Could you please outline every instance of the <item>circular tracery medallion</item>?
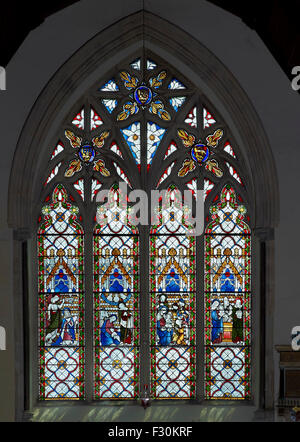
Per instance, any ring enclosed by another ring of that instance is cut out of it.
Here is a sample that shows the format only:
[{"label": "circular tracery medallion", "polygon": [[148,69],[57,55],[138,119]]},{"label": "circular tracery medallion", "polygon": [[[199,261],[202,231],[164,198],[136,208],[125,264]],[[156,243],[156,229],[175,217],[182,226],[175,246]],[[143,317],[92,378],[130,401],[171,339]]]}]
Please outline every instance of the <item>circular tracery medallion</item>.
[{"label": "circular tracery medallion", "polygon": [[95,156],[95,150],[92,146],[88,145],[84,145],[79,149],[78,153],[79,157],[83,162],[88,163],[92,162],[94,160]]},{"label": "circular tracery medallion", "polygon": [[194,145],[191,151],[191,155],[194,161],[195,161],[201,164],[202,163],[203,163],[208,159],[210,152],[207,146],[206,146],[202,144],[198,144]]},{"label": "circular tracery medallion", "polygon": [[137,103],[140,105],[144,106],[149,104],[152,99],[152,93],[151,89],[146,86],[140,86],[135,90],[134,95],[134,97]]}]

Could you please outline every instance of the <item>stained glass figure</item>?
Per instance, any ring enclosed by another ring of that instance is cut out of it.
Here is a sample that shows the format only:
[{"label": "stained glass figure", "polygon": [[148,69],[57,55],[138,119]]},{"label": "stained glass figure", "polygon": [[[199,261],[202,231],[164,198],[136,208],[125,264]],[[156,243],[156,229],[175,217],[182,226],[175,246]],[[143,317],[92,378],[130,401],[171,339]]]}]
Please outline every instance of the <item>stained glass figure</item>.
[{"label": "stained glass figure", "polygon": [[250,340],[251,326],[251,232],[249,226],[245,223],[244,218],[246,211],[245,207],[237,204],[235,191],[230,185],[226,185],[223,189],[218,203],[210,207],[212,221],[208,225],[205,232],[205,388],[206,399],[249,399],[251,395],[250,386],[250,360],[251,344]]},{"label": "stained glass figure", "polygon": [[128,219],[128,212],[123,201],[124,197],[116,186],[113,186],[109,194],[108,205],[100,206],[97,213],[97,224],[94,230],[94,309],[95,363],[95,399],[133,399],[138,397],[139,393],[139,288],[139,239],[137,229],[131,225]]},{"label": "stained glass figure", "polygon": [[158,95],[157,90],[161,87],[166,76],[166,72],[162,71],[157,75],[149,79],[149,86],[142,82],[136,77],[125,71],[120,72],[120,78],[123,80],[125,88],[131,93],[128,96],[129,100],[123,105],[122,111],[118,114],[117,119],[119,121],[125,120],[131,116],[138,113],[140,109],[144,109],[148,108],[149,112],[164,120],[170,121],[171,117],[164,104]]},{"label": "stained glass figure", "polygon": [[150,303],[151,385],[151,397],[162,399],[176,399],[193,398],[195,394],[195,260],[195,236],[189,235],[191,227],[186,223],[185,214],[186,207],[182,206],[176,186],[171,186],[167,193],[166,204],[158,212],[160,223],[152,228],[150,235]]},{"label": "stained glass figure", "polygon": [[38,230],[38,248],[39,276],[38,280],[39,300],[39,313],[40,399],[84,399],[84,393],[84,266],[84,232],[77,220],[78,208],[68,203],[68,196],[64,187],[60,184],[55,187],[52,197],[52,202],[42,208],[43,220]]}]

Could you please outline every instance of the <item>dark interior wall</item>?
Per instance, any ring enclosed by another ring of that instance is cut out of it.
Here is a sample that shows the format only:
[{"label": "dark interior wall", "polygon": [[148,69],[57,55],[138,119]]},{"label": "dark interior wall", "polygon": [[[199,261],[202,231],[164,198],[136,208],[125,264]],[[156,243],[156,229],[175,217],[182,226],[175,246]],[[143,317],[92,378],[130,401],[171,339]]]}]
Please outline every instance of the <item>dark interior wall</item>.
[{"label": "dark interior wall", "polygon": [[[250,2],[238,2],[235,0],[207,0],[211,3],[239,17],[247,26],[256,31],[265,44],[288,77],[291,78],[291,71],[294,66],[299,65],[300,43],[300,33],[298,23],[300,12],[300,2],[297,0],[274,0],[268,1],[254,0]],[[0,65],[6,66],[21,44],[30,32],[42,24],[51,15],[73,4],[78,2],[78,0],[54,0],[50,2],[17,2],[4,2],[1,6],[1,11],[2,21],[0,31],[0,40],[3,44],[1,49],[0,60]],[[140,10],[143,5],[143,0],[139,0]]]},{"label": "dark interior wall", "polygon": [[210,0],[210,2],[241,18],[248,27],[256,31],[262,40],[289,78],[291,77],[291,71],[294,66],[299,65],[300,49],[300,34],[299,25],[300,3],[298,0],[291,0],[287,1],[281,0],[261,1],[257,0],[249,2],[237,2],[233,0]]}]

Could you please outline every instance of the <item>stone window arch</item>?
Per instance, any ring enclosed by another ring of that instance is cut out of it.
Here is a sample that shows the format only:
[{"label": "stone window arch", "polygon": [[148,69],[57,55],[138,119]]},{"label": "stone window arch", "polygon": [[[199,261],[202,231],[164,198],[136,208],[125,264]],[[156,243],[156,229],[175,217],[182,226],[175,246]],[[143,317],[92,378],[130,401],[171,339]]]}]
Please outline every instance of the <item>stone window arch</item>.
[{"label": "stone window arch", "polygon": [[[105,51],[103,41],[111,45],[111,51],[116,53],[121,60],[134,60],[143,46],[158,59],[163,61],[159,65],[171,66],[180,49],[179,74],[193,84],[192,79],[198,77],[198,81],[214,91],[219,101],[226,109],[235,124],[233,130],[225,123],[231,143],[228,143],[240,161],[239,167],[227,148],[222,159],[222,164],[227,177],[221,184],[216,183],[209,196],[211,202],[219,195],[226,184],[231,185],[246,203],[248,212],[251,216],[251,229],[256,238],[256,250],[258,254],[271,253],[269,246],[277,216],[277,201],[273,201],[277,186],[272,157],[264,131],[249,101],[235,80],[211,53],[190,37],[151,14],[144,13],[142,21],[140,13],[122,20],[123,26],[118,30],[116,25],[98,35],[69,60],[53,78],[34,107],[21,135],[16,152],[15,163],[12,171],[10,191],[19,198],[18,203],[10,206],[10,221],[22,239],[33,236],[34,230],[34,222],[44,197],[50,190],[43,190],[41,195],[40,185],[53,173],[50,165],[45,173],[50,146],[55,147],[61,121],[60,114],[64,111],[65,121],[69,121],[75,107],[87,107],[87,103],[79,103],[87,88],[85,83],[95,83],[95,77],[108,78],[114,62]],[[204,351],[197,342],[196,358],[197,376],[196,399],[204,399],[203,390],[204,383],[203,362]],[[74,177],[72,194],[80,210],[84,212],[85,204],[80,195],[81,185]],[[92,400],[92,352],[89,348],[89,367],[87,372],[88,399]],[[203,94],[206,100],[206,107],[217,121],[224,121],[216,106]],[[150,367],[146,362],[138,382],[143,385],[149,382]],[[204,332],[203,313],[199,308],[195,313],[199,328],[198,335]],[[111,38],[112,34],[124,37],[122,47],[118,47],[117,40]],[[71,111],[62,110],[61,104],[72,102]],[[141,49],[132,48],[137,41],[136,35],[140,35]],[[159,36],[154,30],[163,24],[162,31]],[[143,351],[147,352],[148,342],[142,341]],[[51,187],[58,183],[60,175],[55,176]],[[243,143],[234,142],[236,133]],[[99,60],[106,62],[105,72]],[[181,45],[182,38],[191,44]],[[199,245],[196,253],[201,256],[201,250]],[[59,91],[54,98],[52,93],[53,90]],[[32,375],[36,379],[37,374],[33,368]],[[196,91],[202,90],[198,86],[194,85]],[[177,164],[177,178],[180,165]],[[174,185],[174,177],[169,182]],[[91,285],[84,290],[92,290]],[[101,47],[96,43],[101,40]],[[200,102],[194,103],[199,108]],[[193,128],[190,132],[196,135]],[[131,173],[128,168],[127,177]],[[87,194],[85,186],[82,190]],[[185,62],[188,68],[183,68]],[[189,75],[192,70],[194,75]]]}]

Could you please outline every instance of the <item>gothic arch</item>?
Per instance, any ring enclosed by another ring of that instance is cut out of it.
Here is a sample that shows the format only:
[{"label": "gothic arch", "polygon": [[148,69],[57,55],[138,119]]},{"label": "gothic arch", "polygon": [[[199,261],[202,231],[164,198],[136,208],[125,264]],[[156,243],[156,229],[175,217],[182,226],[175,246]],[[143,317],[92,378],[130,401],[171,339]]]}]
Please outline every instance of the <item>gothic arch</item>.
[{"label": "gothic arch", "polygon": [[271,149],[263,127],[253,106],[238,82],[220,61],[205,47],[191,36],[168,22],[148,12],[138,12],[120,21],[101,32],[83,46],[63,65],[46,86],[35,103],[21,133],[15,152],[9,187],[8,210],[9,225],[24,237],[30,237],[32,233],[32,224],[36,218],[38,197],[40,190],[40,183],[48,153],[47,146],[56,133],[59,122],[65,117],[66,112],[95,80],[101,71],[101,76],[113,66],[116,60],[132,53],[143,44],[172,64],[177,60],[179,70],[188,77],[192,73],[197,84],[203,84],[208,90],[213,92],[221,106],[214,104],[216,108],[226,109],[232,123],[231,131],[240,138],[239,146],[243,156],[244,169],[249,185],[249,201],[254,231],[263,239],[272,239],[272,230],[278,224],[279,208],[277,175]]},{"label": "gothic arch", "polygon": [[[40,166],[45,160],[43,156],[49,139],[55,131],[55,125],[59,117],[66,108],[66,104],[72,102],[84,90],[96,73],[109,69],[122,54],[133,52],[133,47],[144,44],[157,51],[175,58],[180,66],[186,65],[198,80],[213,92],[223,107],[227,109],[230,119],[235,125],[235,132],[241,136],[243,153],[251,186],[251,198],[253,202],[254,220],[255,229],[272,229],[277,225],[279,214],[279,197],[277,175],[271,149],[263,127],[253,106],[235,78],[211,52],[192,37],[168,22],[148,12],[141,11],[121,20],[97,35],[76,52],[59,70],[49,82],[34,105],[22,131],[17,145],[10,177],[8,211],[9,225],[15,229],[30,229],[30,221],[34,212],[33,202],[36,201],[38,183],[40,178]],[[109,54],[118,54],[114,58]]]}]

